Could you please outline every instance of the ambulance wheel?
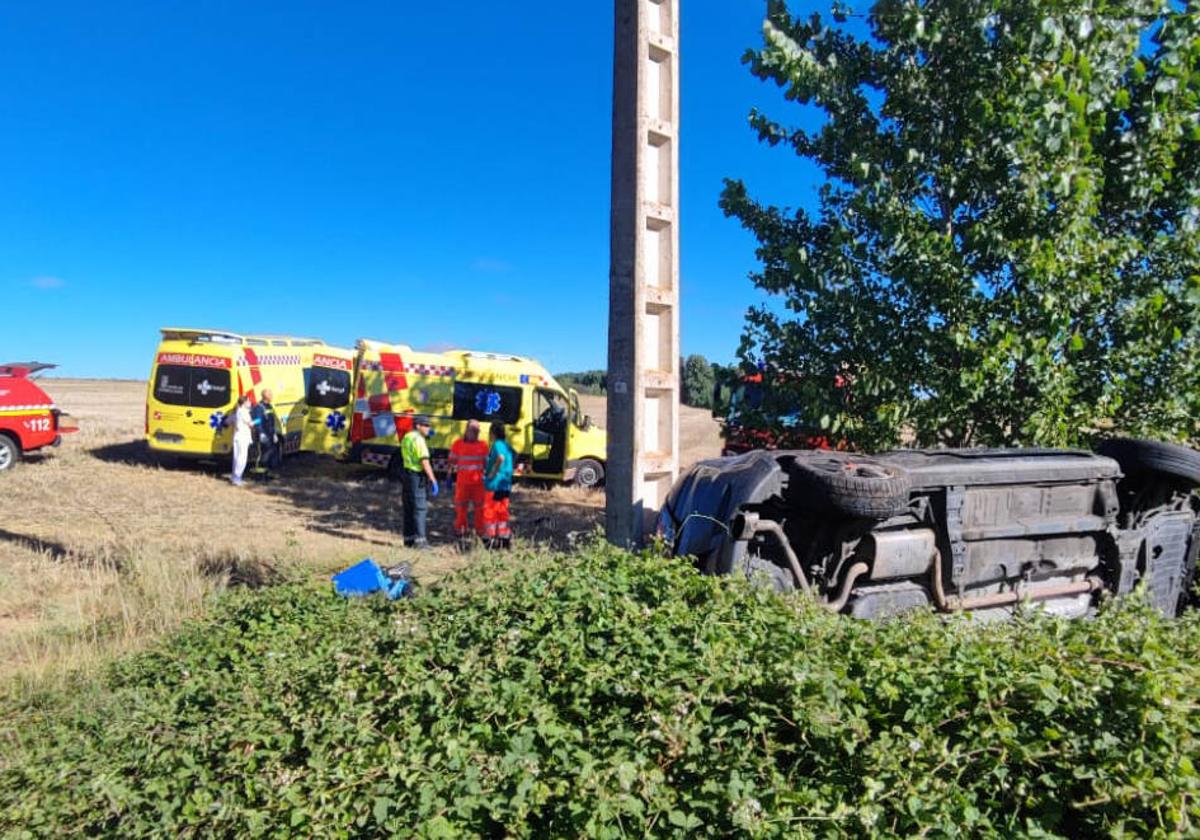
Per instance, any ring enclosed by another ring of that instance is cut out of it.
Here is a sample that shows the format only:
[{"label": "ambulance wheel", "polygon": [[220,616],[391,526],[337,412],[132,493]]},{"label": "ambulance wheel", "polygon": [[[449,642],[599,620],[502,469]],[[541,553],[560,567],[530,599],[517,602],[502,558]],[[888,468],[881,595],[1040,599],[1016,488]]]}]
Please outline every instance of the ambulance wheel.
[{"label": "ambulance wheel", "polygon": [[5,434],[0,434],[0,472],[11,470],[18,464],[21,459],[21,449],[14,439]]},{"label": "ambulance wheel", "polygon": [[593,459],[582,459],[576,463],[575,484],[586,489],[592,489],[600,487],[604,483],[605,472],[603,464]]}]

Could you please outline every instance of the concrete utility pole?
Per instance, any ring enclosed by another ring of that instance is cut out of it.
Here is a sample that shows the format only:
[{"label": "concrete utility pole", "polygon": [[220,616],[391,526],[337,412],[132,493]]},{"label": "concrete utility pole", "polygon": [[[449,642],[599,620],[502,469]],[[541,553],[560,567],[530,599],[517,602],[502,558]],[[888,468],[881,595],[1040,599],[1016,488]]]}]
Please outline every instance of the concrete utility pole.
[{"label": "concrete utility pole", "polygon": [[678,291],[678,232],[679,0],[615,0],[611,241],[607,420],[608,442],[606,529],[608,541],[625,547],[638,544],[677,475],[678,466],[679,346]]}]

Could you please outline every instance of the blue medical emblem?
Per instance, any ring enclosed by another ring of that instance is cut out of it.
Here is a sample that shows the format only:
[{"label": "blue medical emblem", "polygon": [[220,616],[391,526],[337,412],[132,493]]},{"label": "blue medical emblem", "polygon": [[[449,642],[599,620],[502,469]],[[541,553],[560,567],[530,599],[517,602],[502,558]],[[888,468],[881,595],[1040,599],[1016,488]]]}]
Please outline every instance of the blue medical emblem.
[{"label": "blue medical emblem", "polygon": [[210,427],[215,430],[219,430],[225,427],[225,414],[219,410],[210,415],[209,422]]},{"label": "blue medical emblem", "polygon": [[521,374],[519,378],[520,384],[529,384],[529,376],[525,374]]},{"label": "blue medical emblem", "polygon": [[495,414],[501,409],[501,398],[499,392],[481,390],[476,395],[475,402],[475,406],[477,410],[486,416],[490,416]]},{"label": "blue medical emblem", "polygon": [[342,430],[345,425],[345,418],[343,414],[337,412],[329,414],[326,418],[325,425],[335,434]]}]

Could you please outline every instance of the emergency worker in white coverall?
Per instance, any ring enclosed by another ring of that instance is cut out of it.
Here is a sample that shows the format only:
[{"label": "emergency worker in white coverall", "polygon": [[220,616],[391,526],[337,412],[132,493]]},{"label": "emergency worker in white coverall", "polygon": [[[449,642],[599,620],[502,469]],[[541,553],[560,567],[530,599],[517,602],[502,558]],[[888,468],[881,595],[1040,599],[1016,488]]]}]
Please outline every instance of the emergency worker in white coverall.
[{"label": "emergency worker in white coverall", "polygon": [[249,449],[251,444],[253,423],[248,396],[244,394],[238,398],[233,419],[233,459],[231,479],[232,485],[241,486],[243,482],[242,477],[247,464]]}]

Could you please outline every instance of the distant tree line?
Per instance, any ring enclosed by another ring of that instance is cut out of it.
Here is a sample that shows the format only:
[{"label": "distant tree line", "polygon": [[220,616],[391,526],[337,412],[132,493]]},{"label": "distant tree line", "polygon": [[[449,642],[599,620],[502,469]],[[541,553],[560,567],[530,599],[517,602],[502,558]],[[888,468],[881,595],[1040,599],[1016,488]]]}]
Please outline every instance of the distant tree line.
[{"label": "distant tree line", "polygon": [[607,370],[588,370],[579,372],[568,372],[556,374],[555,377],[560,384],[567,388],[574,388],[581,393],[592,395],[605,395],[607,391]]},{"label": "distant tree line", "polygon": [[[681,402],[685,405],[698,408],[715,409],[721,412],[727,407],[730,393],[737,383],[739,375],[737,366],[711,363],[701,354],[692,354],[681,360]],[[558,373],[554,376],[563,387],[574,388],[582,394],[603,395],[607,394],[607,370],[596,370]]]}]

